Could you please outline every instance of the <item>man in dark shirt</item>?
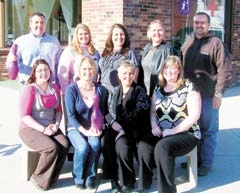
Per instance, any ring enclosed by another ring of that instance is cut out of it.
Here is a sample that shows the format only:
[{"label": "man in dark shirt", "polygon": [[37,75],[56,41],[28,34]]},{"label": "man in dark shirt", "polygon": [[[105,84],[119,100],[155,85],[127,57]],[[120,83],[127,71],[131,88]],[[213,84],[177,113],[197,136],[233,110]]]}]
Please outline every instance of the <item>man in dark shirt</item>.
[{"label": "man in dark shirt", "polygon": [[[200,91],[202,100],[202,109],[199,123],[202,135],[202,139],[198,147],[198,166],[199,164],[198,175],[203,176],[207,175],[212,166],[214,157],[215,156],[217,133],[219,129],[219,109],[221,105],[223,92],[227,85],[231,76],[231,64],[230,59],[227,54],[222,41],[209,32],[210,24],[210,16],[202,11],[195,14],[193,21],[194,33],[182,46],[181,50],[183,61],[185,78],[189,79],[196,84]],[[185,163],[181,165],[184,167]]]}]

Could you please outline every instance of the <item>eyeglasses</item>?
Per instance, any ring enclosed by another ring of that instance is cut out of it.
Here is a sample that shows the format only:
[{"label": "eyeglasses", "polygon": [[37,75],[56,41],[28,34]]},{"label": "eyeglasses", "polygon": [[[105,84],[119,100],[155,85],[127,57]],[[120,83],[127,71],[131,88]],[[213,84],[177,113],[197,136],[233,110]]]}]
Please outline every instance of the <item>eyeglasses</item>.
[{"label": "eyeglasses", "polygon": [[194,21],[194,24],[199,25],[199,24],[202,25],[209,23],[206,21]]},{"label": "eyeglasses", "polygon": [[36,70],[36,73],[49,72],[49,69],[47,68],[42,69]]}]

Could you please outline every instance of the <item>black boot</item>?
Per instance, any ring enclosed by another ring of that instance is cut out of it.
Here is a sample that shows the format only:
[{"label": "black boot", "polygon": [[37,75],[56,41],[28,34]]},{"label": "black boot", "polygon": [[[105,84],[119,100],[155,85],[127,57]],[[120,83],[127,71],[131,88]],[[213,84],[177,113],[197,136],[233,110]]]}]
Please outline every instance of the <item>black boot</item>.
[{"label": "black boot", "polygon": [[111,183],[112,193],[117,193],[121,191],[121,187],[118,182],[117,180],[111,180]]}]

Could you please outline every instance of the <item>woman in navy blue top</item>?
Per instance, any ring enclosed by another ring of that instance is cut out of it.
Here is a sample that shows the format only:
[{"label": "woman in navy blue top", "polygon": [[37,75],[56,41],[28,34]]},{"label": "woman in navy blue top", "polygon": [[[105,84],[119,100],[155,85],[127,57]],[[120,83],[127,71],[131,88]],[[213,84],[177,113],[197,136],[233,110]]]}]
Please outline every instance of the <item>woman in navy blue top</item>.
[{"label": "woman in navy blue top", "polygon": [[96,182],[97,170],[97,166],[99,158],[100,152],[100,137],[102,133],[103,121],[105,112],[104,108],[107,102],[107,90],[102,86],[94,82],[94,78],[97,72],[95,63],[92,59],[85,57],[80,61],[77,72],[80,78],[79,80],[67,86],[65,93],[65,102],[68,121],[67,126],[67,135],[75,150],[74,153],[73,175],[76,187],[82,189],[88,188],[89,189],[94,189]]}]

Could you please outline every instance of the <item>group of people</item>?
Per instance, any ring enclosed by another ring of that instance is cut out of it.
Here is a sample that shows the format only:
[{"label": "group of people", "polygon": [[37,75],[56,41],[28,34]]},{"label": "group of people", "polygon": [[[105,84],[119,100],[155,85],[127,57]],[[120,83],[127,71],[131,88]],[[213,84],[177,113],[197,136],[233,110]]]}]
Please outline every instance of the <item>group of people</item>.
[{"label": "group of people", "polygon": [[[58,180],[70,144],[74,147],[73,168],[73,176],[76,187],[80,189],[92,189],[96,188],[97,168],[100,154],[103,153],[103,179],[111,180],[112,193],[127,193],[135,190],[136,176],[134,158],[138,164],[139,181],[137,189],[139,193],[148,191],[152,184],[153,168],[156,168],[158,193],[177,193],[174,178],[175,158],[191,151],[194,147],[198,145],[198,174],[202,176],[207,175],[212,168],[216,145],[218,126],[218,115],[223,93],[231,76],[231,64],[225,48],[222,41],[209,32],[210,24],[210,16],[203,12],[196,13],[193,19],[194,34],[182,45],[180,57],[173,47],[164,41],[164,26],[160,20],[155,20],[150,23],[147,32],[148,43],[143,49],[140,56],[131,48],[129,35],[124,25],[120,24],[112,25],[105,43],[105,47],[102,54],[94,47],[89,27],[84,24],[78,24],[75,29],[72,43],[62,51],[56,38],[46,33],[46,22],[45,17],[42,13],[36,12],[30,17],[30,32],[16,39],[14,43],[17,47],[16,54],[9,52],[6,64],[16,62],[19,68],[18,79],[23,85],[20,101],[21,122],[19,128],[19,136],[25,144],[40,153],[40,158],[37,166],[30,179],[36,187],[42,190],[46,190],[54,186]],[[63,116],[66,127],[63,132],[59,127]],[[186,163],[181,163],[182,167],[186,167]]]}]

